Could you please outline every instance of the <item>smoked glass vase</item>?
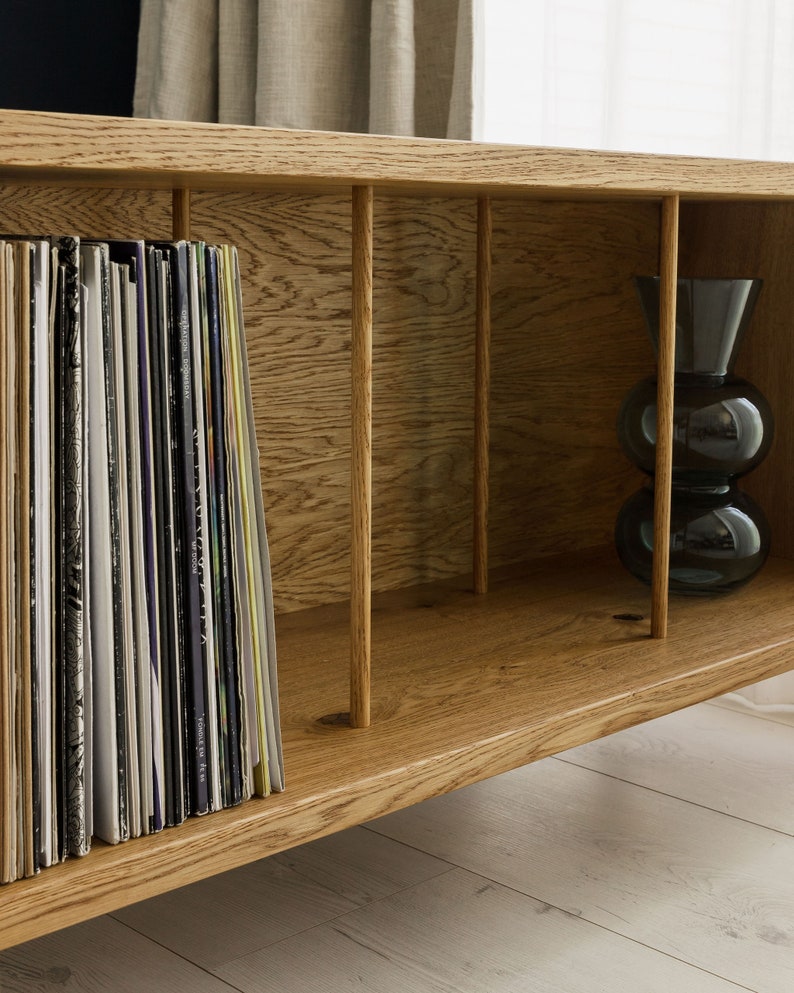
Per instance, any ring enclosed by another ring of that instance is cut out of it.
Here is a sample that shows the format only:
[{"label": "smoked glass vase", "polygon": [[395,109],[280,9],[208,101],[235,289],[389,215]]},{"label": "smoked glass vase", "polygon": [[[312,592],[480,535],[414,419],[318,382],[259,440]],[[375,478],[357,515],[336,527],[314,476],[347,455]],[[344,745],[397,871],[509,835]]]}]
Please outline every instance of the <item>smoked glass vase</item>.
[{"label": "smoked glass vase", "polygon": [[[677,285],[671,530],[669,576],[669,591],[689,595],[725,594],[747,582],[765,564],[770,542],[769,526],[761,508],[737,487],[737,479],[758,465],[768,452],[773,437],[773,416],[767,401],[754,385],[734,375],[733,368],[762,283],[757,279],[681,279]],[[649,476],[647,483],[624,504],[617,519],[615,537],[618,554],[625,567],[642,581],[650,583],[652,570],[654,481],[656,430],[656,378],[650,377],[637,384],[626,397],[618,417],[618,435],[626,455]],[[659,344],[659,277],[639,277],[635,280],[646,323],[655,348]]]}]

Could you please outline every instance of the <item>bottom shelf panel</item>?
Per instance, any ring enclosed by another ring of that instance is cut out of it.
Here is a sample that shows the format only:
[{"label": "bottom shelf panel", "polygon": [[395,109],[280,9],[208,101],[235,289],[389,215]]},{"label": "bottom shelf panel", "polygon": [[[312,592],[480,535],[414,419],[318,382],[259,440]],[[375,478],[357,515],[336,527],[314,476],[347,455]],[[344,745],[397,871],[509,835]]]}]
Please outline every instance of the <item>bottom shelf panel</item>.
[{"label": "bottom shelf panel", "polygon": [[723,599],[673,599],[667,640],[649,638],[649,593],[614,564],[611,552],[602,551],[544,560],[494,575],[489,594],[474,597],[463,580],[379,595],[373,613],[373,726],[353,731],[332,716],[347,709],[348,620],[346,607],[333,605],[279,618],[279,661],[287,789],[284,793],[190,821],[180,827],[113,847],[97,844],[89,855],[0,888],[0,947],[5,947],[265,856],[792,668],[794,564],[773,559],[749,587]]}]

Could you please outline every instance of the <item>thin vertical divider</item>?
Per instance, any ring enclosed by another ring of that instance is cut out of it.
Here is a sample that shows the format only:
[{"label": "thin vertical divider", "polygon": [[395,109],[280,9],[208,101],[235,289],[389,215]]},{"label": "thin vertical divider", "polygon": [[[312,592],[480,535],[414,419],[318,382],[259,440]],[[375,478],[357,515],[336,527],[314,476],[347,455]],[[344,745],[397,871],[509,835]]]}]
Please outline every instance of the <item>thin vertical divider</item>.
[{"label": "thin vertical divider", "polygon": [[473,589],[476,594],[485,594],[488,588],[488,520],[489,498],[489,404],[490,382],[492,229],[492,214],[490,197],[480,197],[477,202],[476,299],[474,434],[473,493]]},{"label": "thin vertical divider", "polygon": [[372,480],[372,353],[373,191],[372,186],[357,186],[352,188],[352,336],[351,353],[351,629],[350,727],[364,728],[370,725],[371,652],[371,556]]},{"label": "thin vertical divider", "polygon": [[651,623],[651,635],[655,638],[665,638],[667,631],[669,580],[670,525],[672,492],[673,413],[674,405],[676,296],[677,286],[679,211],[679,196],[671,195],[662,199],[660,253],[660,305],[657,384],[656,458],[654,488],[654,518]]},{"label": "thin vertical divider", "polygon": [[174,241],[188,241],[191,237],[191,220],[190,216],[191,210],[190,189],[173,189],[172,194],[172,237]]}]

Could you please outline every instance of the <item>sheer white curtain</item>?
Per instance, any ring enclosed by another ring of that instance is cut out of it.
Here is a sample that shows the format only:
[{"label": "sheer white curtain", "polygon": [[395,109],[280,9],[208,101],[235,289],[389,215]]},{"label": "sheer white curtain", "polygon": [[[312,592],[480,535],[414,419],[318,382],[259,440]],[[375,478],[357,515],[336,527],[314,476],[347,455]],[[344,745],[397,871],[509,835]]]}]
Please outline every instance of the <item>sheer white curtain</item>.
[{"label": "sheer white curtain", "polygon": [[484,89],[476,135],[486,140],[581,147],[794,161],[794,4],[785,0],[490,0],[482,0]]},{"label": "sheer white curtain", "polygon": [[471,138],[472,98],[472,0],[142,0],[134,108],[135,116],[315,129],[462,138]]},{"label": "sheer white curtain", "polygon": [[[475,127],[476,137],[501,142],[794,161],[794,3],[784,0],[481,0],[480,69],[483,81]],[[754,706],[794,722],[794,672],[752,686],[730,697],[739,705]]]}]

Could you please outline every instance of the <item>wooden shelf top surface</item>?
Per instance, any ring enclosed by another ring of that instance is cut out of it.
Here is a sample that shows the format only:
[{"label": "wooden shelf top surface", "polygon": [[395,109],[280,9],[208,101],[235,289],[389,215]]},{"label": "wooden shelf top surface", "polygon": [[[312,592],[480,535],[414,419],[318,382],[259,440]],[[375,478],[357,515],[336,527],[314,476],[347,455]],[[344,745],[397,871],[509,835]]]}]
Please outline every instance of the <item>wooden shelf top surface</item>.
[{"label": "wooden shelf top surface", "polygon": [[673,193],[692,198],[751,199],[788,199],[794,197],[794,164],[489,144],[473,142],[298,131],[240,126],[5,110],[0,112],[0,180],[8,182],[51,182],[63,185],[219,189],[275,189],[297,187],[322,190],[370,183],[383,191],[469,195],[561,197],[658,197]]},{"label": "wooden shelf top surface", "polygon": [[[279,658],[287,792],[187,822],[178,828],[113,847],[97,845],[88,857],[42,871],[39,877],[0,887],[0,948],[310,840],[789,669],[794,638],[794,564],[772,559],[750,586],[724,599],[673,599],[667,640],[649,638],[649,593],[611,562],[611,552],[540,561],[496,578],[488,595],[475,598],[460,581],[377,596],[373,618],[373,727],[356,731],[324,718],[347,708],[348,621],[344,605],[285,615],[279,619]],[[625,614],[644,616],[644,620],[619,620]]]}]

